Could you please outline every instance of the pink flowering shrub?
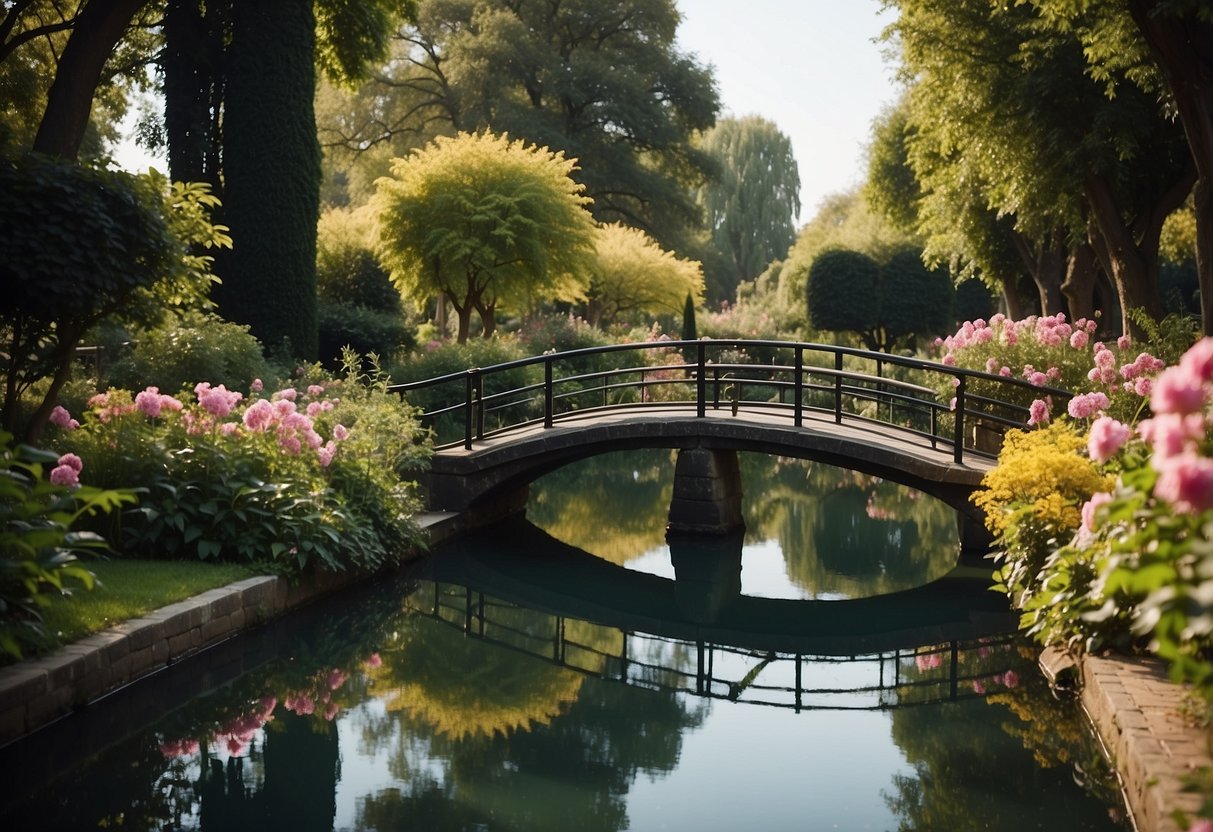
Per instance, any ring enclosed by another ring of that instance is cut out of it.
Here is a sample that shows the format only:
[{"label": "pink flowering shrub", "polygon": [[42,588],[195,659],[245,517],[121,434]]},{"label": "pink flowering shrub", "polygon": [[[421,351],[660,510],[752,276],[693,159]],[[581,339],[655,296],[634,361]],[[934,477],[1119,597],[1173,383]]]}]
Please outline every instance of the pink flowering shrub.
[{"label": "pink flowering shrub", "polygon": [[1213,692],[1213,550],[1213,339],[1204,339],[1184,353],[1177,364],[1158,373],[1149,396],[1150,417],[1133,426],[1104,414],[1091,423],[1087,446],[1089,458],[1117,477],[1112,490],[1094,494],[1081,508],[1082,523],[1069,542],[1057,547],[1045,564],[1040,585],[1024,605],[1024,623],[1043,643],[1066,643],[1091,649],[1107,646],[1148,649],[1171,662],[1174,675]]},{"label": "pink flowering shrub", "polygon": [[[1065,315],[1029,317],[1015,322],[998,313],[989,320],[966,321],[954,334],[936,342],[940,362],[1003,377],[1020,378],[1035,386],[1058,388],[1080,394],[1067,405],[1068,414],[1076,418],[1088,418],[1102,411],[1128,421],[1140,412],[1151,391],[1152,379],[1161,371],[1165,363],[1147,350],[1136,350],[1129,339],[1122,338],[1112,345],[1095,340],[1097,321],[1086,319],[1069,322]],[[1048,395],[1032,396],[1024,390],[1018,403],[1030,409],[1028,425],[1044,424],[1060,414]],[[1005,400],[1010,390],[991,381],[971,380],[968,385],[968,393]]]},{"label": "pink flowering shrub", "polygon": [[297,572],[314,563],[328,569],[373,568],[401,557],[412,548],[415,534],[409,518],[418,505],[408,477],[428,452],[411,410],[387,393],[382,379],[326,378],[313,371],[292,388],[239,391],[201,381],[188,393],[170,396],[151,386],[134,394],[114,389],[93,397],[73,430],[71,413],[54,440],[67,452],[51,476],[64,485],[80,482],[80,460],[88,461],[83,479],[94,484],[141,486],[142,500],[124,517],[122,551],[134,555],[278,561],[279,568]]}]

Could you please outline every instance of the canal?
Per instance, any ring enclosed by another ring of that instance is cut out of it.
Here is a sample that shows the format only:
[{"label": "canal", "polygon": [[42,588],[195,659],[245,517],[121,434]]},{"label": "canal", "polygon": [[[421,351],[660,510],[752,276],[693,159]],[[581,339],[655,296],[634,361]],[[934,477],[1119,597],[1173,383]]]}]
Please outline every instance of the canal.
[{"label": "canal", "polygon": [[1127,830],[1117,782],[1073,702],[1051,691],[1035,666],[1036,650],[1014,635],[1014,619],[978,564],[958,564],[956,517],[946,505],[896,484],[807,461],[742,454],[745,534],[709,542],[666,541],[664,527],[674,480],[671,451],[609,454],[556,471],[532,486],[526,516],[444,546],[401,574],[331,598],[163,671],[0,751],[0,828],[177,830],[726,830],[739,828],[877,830]]}]

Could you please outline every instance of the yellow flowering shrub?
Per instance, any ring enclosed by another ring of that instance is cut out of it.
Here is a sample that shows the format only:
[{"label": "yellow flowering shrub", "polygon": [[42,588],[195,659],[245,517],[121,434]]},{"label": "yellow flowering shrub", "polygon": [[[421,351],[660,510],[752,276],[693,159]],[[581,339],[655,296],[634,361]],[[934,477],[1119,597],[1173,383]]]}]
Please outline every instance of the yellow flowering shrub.
[{"label": "yellow flowering shrub", "polygon": [[1056,422],[1042,428],[1007,432],[997,465],[983,478],[982,489],[973,496],[974,502],[985,511],[987,528],[997,536],[1003,535],[1019,509],[1030,505],[1035,521],[1056,531],[1076,530],[1080,523],[1080,507],[1094,493],[1110,490],[1114,482],[1111,477],[1100,472],[1085,454],[1086,439],[1067,422]]},{"label": "yellow flowering shrub", "polygon": [[1008,432],[996,467],[983,477],[982,488],[972,496],[974,503],[984,511],[987,528],[996,536],[998,549],[994,558],[1003,563],[996,576],[996,588],[1006,592],[1014,603],[1022,607],[1033,595],[1043,579],[1042,570],[1052,551],[1069,540],[1081,525],[1081,507],[1093,494],[1111,490],[1115,479],[1100,472],[1085,453],[1086,438],[1067,422],[1059,421],[1042,428]]}]

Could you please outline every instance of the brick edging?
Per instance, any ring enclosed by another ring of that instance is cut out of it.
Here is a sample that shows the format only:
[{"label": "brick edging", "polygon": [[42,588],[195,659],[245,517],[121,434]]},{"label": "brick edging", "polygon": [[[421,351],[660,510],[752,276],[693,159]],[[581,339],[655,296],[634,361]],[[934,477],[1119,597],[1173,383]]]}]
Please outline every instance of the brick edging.
[{"label": "brick edging", "polygon": [[[0,747],[7,744],[117,689],[298,606],[366,579],[366,573],[314,573],[295,583],[284,577],[262,576],[245,579],[159,609],[137,619],[128,620],[44,656],[0,668]],[[419,526],[427,532],[431,544],[445,540],[463,529],[466,519],[455,515],[433,513],[415,516]]]},{"label": "brick edging", "polygon": [[1178,810],[1192,818],[1203,803],[1202,794],[1183,791],[1183,777],[1199,768],[1213,766],[1206,731],[1184,719],[1181,709],[1188,689],[1169,680],[1164,662],[1153,657],[1103,656],[1084,655],[1076,659],[1058,648],[1048,648],[1041,656],[1041,667],[1051,679],[1066,673],[1076,675],[1081,684],[1081,703],[1109,754],[1120,776],[1125,797],[1139,832],[1180,832],[1183,828],[1172,815]]}]

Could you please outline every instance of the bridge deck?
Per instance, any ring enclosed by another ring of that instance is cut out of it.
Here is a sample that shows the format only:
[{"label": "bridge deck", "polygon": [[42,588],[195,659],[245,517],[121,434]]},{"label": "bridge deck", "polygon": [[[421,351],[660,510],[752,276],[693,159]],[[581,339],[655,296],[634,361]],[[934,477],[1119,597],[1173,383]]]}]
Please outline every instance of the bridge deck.
[{"label": "bridge deck", "polygon": [[724,446],[791,456],[808,456],[853,467],[897,471],[916,479],[975,487],[996,462],[994,457],[967,449],[962,463],[956,463],[951,442],[940,439],[933,448],[927,436],[850,414],[837,424],[832,412],[805,410],[801,428],[794,425],[788,408],[761,408],[742,406],[734,416],[729,408],[708,409],[704,418],[697,417],[694,403],[658,405],[617,410],[594,410],[561,414],[550,429],[537,422],[478,438],[470,451],[461,446],[445,448],[434,453],[433,470],[466,473],[488,463],[494,464],[542,454],[552,457],[583,456],[608,450],[663,445],[667,447]]}]

